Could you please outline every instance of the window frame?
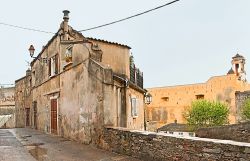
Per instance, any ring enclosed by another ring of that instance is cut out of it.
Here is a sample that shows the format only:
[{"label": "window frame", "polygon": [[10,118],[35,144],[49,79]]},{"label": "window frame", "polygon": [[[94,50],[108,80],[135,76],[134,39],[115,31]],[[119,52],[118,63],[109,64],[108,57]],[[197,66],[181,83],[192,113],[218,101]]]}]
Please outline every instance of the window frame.
[{"label": "window frame", "polygon": [[48,71],[49,69],[48,73],[49,77],[53,77],[58,74],[59,66],[59,65],[58,61],[59,63],[58,54],[56,54],[50,58],[49,59],[48,64],[49,68]]},{"label": "window frame", "polygon": [[135,97],[131,97],[131,115],[134,119],[135,118],[139,116],[139,112],[138,99]]}]

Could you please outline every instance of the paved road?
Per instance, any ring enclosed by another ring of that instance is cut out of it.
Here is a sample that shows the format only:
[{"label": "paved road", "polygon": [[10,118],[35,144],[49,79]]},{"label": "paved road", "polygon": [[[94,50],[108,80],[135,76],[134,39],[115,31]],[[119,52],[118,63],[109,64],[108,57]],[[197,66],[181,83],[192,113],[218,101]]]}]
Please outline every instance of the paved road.
[{"label": "paved road", "polygon": [[48,135],[35,130],[24,128],[18,128],[16,129],[0,129],[0,161],[139,161],[139,160],[126,156],[120,155],[102,150],[96,148],[92,146],[80,144],[57,136]]}]

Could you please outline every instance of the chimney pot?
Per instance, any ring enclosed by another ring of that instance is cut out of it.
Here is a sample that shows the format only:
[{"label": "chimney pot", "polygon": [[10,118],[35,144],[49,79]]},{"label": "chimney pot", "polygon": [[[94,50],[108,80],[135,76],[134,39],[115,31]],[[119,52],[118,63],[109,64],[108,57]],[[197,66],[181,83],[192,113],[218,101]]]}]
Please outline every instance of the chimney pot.
[{"label": "chimney pot", "polygon": [[64,19],[69,19],[69,15],[70,11],[66,10],[63,11],[64,15],[63,19],[66,20]]}]

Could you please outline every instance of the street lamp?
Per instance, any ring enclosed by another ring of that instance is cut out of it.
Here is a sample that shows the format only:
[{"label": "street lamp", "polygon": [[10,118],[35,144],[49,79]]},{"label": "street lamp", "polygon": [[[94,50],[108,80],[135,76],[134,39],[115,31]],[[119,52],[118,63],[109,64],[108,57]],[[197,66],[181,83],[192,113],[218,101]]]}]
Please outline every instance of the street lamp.
[{"label": "street lamp", "polygon": [[[30,57],[35,59],[38,57],[34,57],[34,55],[35,49],[33,45],[30,45],[29,50],[28,48],[30,55]],[[45,58],[40,57],[42,58],[38,58],[39,61],[46,64],[48,60],[45,56]]]},{"label": "street lamp", "polygon": [[147,105],[151,103],[152,101],[152,95],[150,93],[146,93],[145,96],[145,104],[147,104]]},{"label": "street lamp", "polygon": [[35,49],[33,45],[30,45],[29,50],[28,48],[31,58],[37,58],[32,56],[34,56]]}]

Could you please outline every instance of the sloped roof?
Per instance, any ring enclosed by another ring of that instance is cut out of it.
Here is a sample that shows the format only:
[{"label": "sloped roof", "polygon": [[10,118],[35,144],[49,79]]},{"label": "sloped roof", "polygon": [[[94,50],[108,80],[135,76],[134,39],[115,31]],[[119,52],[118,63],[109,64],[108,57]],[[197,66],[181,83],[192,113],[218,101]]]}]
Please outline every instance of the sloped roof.
[{"label": "sloped roof", "polygon": [[190,131],[187,124],[172,123],[165,125],[157,129],[157,131],[166,131],[181,132],[186,132]]},{"label": "sloped roof", "polygon": [[[115,42],[111,42],[106,40],[93,38],[91,37],[85,37],[82,35],[83,34],[75,30],[70,26],[71,27],[73,32],[75,32],[79,34],[83,37],[89,40],[104,42],[105,43],[117,45],[125,47],[129,49],[130,49],[132,48],[126,45]],[[40,57],[43,52],[53,41],[58,35],[61,29],[60,27],[58,30],[47,43],[42,49],[37,56],[31,63],[32,64]]]},{"label": "sloped roof", "polygon": [[125,47],[129,49],[131,49],[131,47],[124,44],[122,44],[115,42],[111,42],[106,40],[93,38],[91,37],[85,37],[86,39],[91,40],[98,41],[111,44],[117,45]]}]

